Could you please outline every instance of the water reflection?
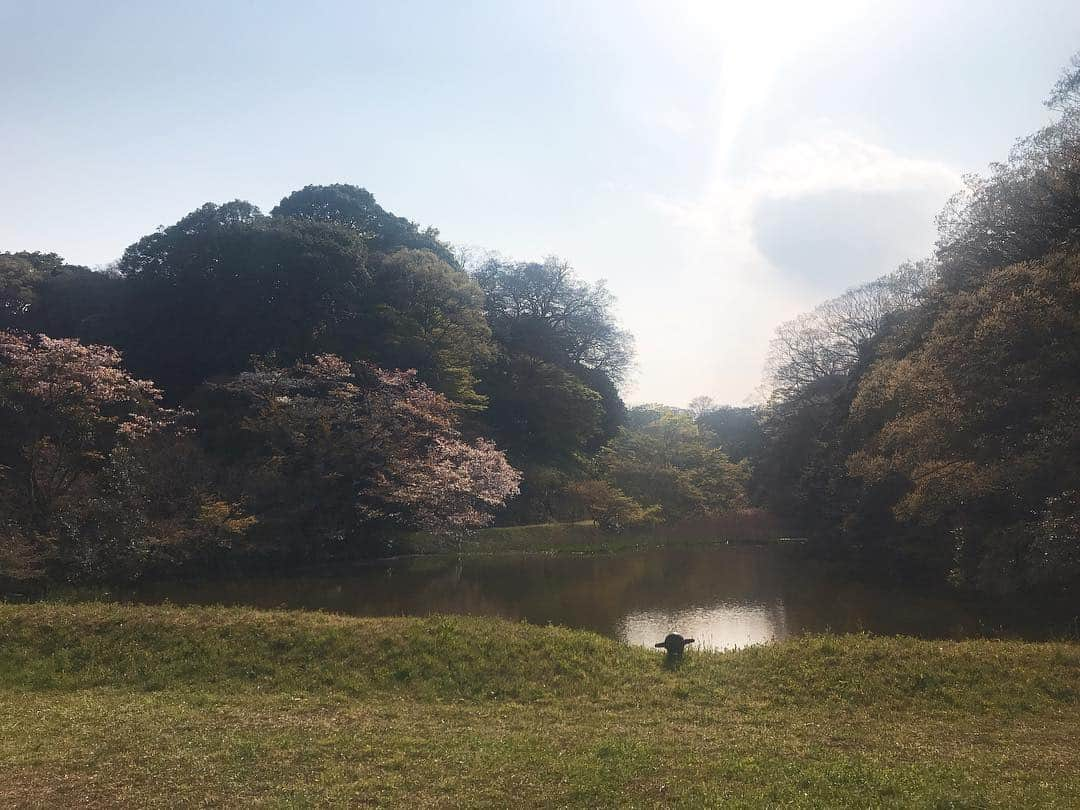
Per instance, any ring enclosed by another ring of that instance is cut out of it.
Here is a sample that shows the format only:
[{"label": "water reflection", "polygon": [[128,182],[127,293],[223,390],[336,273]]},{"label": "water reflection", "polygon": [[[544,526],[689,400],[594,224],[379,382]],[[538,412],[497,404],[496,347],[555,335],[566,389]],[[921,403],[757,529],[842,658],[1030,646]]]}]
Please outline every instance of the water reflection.
[{"label": "water reflection", "polygon": [[824,566],[804,561],[792,550],[773,547],[720,547],[693,549],[666,549],[597,556],[500,555],[485,557],[427,557],[403,559],[304,576],[201,583],[149,584],[119,595],[137,601],[318,609],[355,615],[427,615],[439,613],[482,615],[581,628],[649,647],[672,631],[696,638],[698,648],[724,649],[771,641],[810,631],[859,631],[950,638],[996,633],[1038,638],[1054,632],[1041,615],[969,602],[952,595],[933,596],[853,581]]},{"label": "water reflection", "polygon": [[649,647],[669,632],[677,629],[682,635],[694,638],[698,648],[729,649],[781,639],[787,636],[782,603],[772,605],[743,605],[723,603],[708,607],[696,607],[673,612],[643,611],[627,615],[619,625],[617,636],[627,642]]}]

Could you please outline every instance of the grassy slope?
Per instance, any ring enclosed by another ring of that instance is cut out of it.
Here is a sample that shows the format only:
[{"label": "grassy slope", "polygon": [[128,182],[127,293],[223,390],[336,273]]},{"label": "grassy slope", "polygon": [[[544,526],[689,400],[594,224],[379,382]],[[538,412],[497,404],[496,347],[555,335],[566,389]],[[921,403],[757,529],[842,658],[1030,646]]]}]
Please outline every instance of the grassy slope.
[{"label": "grassy slope", "polygon": [[981,641],[950,643],[859,636],[819,637],[719,654],[691,654],[677,673],[662,669],[659,656],[582,632],[477,619],[357,619],[315,614],[83,604],[0,607],[0,806],[383,805],[442,806],[891,806],[976,807],[1080,806],[1080,645]]}]

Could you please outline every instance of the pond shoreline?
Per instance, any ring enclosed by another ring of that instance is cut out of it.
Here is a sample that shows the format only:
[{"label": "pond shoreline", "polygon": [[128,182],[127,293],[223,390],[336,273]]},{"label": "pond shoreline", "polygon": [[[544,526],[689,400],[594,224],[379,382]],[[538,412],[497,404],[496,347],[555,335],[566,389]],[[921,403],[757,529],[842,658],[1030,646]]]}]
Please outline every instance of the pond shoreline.
[{"label": "pond shoreline", "polygon": [[671,526],[663,524],[634,528],[615,533],[602,530],[590,521],[487,527],[457,538],[421,532],[400,532],[386,535],[386,545],[394,551],[380,556],[366,556],[345,553],[331,557],[303,562],[278,561],[246,555],[234,559],[224,558],[216,565],[197,568],[147,572],[137,580],[93,585],[70,585],[45,582],[22,583],[9,591],[0,591],[0,602],[32,600],[83,593],[92,595],[139,584],[158,583],[189,584],[246,578],[257,579],[269,576],[300,576],[346,567],[378,566],[390,562],[420,557],[455,555],[470,556],[491,556],[503,554],[572,555],[580,556],[613,554],[644,549],[774,545],[794,546],[806,544],[805,539],[762,535],[758,527],[751,531],[729,531],[725,536],[700,525]]},{"label": "pond shoreline", "polygon": [[804,538],[782,536],[787,533],[769,516],[755,509],[715,519],[674,524],[655,524],[628,528],[618,532],[605,531],[591,521],[571,522],[554,522],[514,526],[488,527],[458,538],[451,538],[422,533],[403,534],[398,541],[406,554],[449,553],[497,553],[507,551],[519,551],[565,553],[605,553],[651,547],[771,544],[805,542]]},{"label": "pond shoreline", "polygon": [[613,535],[581,523],[488,528],[448,547],[444,539],[422,534],[399,539],[399,554],[377,558],[339,558],[292,566],[212,570],[185,577],[147,578],[134,583],[92,587],[54,587],[0,601],[163,603],[319,610],[357,616],[450,614],[495,616],[586,629],[632,643],[652,644],[672,630],[702,637],[700,645],[722,648],[774,641],[804,632],[855,631],[947,638],[1010,637],[1036,640],[1080,637],[1076,606],[1067,598],[1043,595],[990,598],[937,583],[906,584],[890,578],[868,578],[842,561],[822,560],[808,542],[796,539],[726,538],[713,533],[656,527]]},{"label": "pond shoreline", "polygon": [[135,604],[216,605],[261,609],[309,610],[361,617],[455,615],[494,617],[594,631],[613,639],[649,646],[674,631],[698,639],[698,646],[723,649],[774,641],[810,632],[872,632],[877,634],[956,639],[998,636],[1036,640],[1076,636],[1070,614],[1025,602],[996,602],[943,589],[936,591],[859,580],[840,567],[806,557],[800,544],[698,544],[625,549],[589,554],[518,551],[499,553],[445,553],[305,566],[287,572],[182,581],[150,581],[108,589],[82,589],[48,594],[47,600],[71,603],[95,601]]}]

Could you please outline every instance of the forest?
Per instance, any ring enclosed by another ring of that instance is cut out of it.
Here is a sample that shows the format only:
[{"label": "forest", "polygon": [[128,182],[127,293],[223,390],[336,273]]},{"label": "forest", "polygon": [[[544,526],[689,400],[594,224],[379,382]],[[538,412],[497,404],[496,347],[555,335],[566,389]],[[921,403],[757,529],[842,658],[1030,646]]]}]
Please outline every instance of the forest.
[{"label": "forest", "polygon": [[737,511],[768,513],[820,555],[848,560],[867,574],[913,578],[992,593],[1066,587],[1080,579],[1080,63],[1075,63],[1050,94],[1054,122],[1024,139],[941,212],[936,250],[778,327],[770,347],[763,402],[753,407],[723,406],[703,396],[687,406],[625,405],[620,392],[633,373],[633,338],[619,325],[615,297],[603,282],[587,283],[559,257],[524,262],[457,249],[431,229],[384,210],[367,190],[351,185],[309,186],[287,195],[268,213],[243,200],[207,205],[133,243],[104,271],[69,264],[52,252],[0,253],[0,576],[4,581],[92,583],[219,570],[245,571],[339,558],[391,555],[402,532],[463,533],[484,526],[590,520],[606,531],[713,518]]}]

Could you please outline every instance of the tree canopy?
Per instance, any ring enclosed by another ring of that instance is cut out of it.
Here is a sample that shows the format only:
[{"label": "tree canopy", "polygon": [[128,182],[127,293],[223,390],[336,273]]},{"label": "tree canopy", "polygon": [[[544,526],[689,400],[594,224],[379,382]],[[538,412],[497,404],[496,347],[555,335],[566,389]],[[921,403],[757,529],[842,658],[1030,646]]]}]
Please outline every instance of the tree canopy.
[{"label": "tree canopy", "polygon": [[915,566],[967,586],[993,590],[1062,584],[1080,575],[1080,471],[1076,464],[1080,428],[1078,376],[1080,365],[1080,260],[1080,62],[1074,61],[1050,96],[1059,118],[1017,143],[1005,162],[992,165],[986,177],[968,177],[968,189],[951,200],[939,219],[939,238],[934,256],[849,293],[778,329],[766,375],[772,393],[761,420],[766,443],[755,464],[753,491],[770,507],[794,519],[823,546],[856,554],[875,567]]},{"label": "tree canopy", "polygon": [[745,485],[749,470],[745,466],[731,462],[725,453],[716,446],[716,440],[687,413],[673,409],[636,408],[631,411],[630,425],[623,428],[599,454],[598,463],[605,477],[623,493],[647,507],[656,507],[664,518],[675,520],[706,516],[745,506]]},{"label": "tree canopy", "polygon": [[[571,482],[584,476],[592,454],[618,429],[624,410],[617,387],[631,360],[629,336],[616,326],[613,298],[603,284],[586,284],[557,259],[538,265],[505,263],[468,274],[435,231],[385,211],[362,187],[313,185],[288,195],[268,216],[248,201],[208,204],[138,240],[105,272],[76,267],[49,253],[0,253],[0,327],[6,352],[3,403],[15,420],[0,472],[0,496],[12,508],[2,530],[8,563],[37,571],[54,563],[70,578],[107,577],[226,553],[301,561],[339,553],[381,553],[401,530],[465,531],[484,524],[500,509],[503,519],[550,519]],[[185,408],[185,430],[171,439],[121,441],[114,403],[96,402],[93,389],[75,386],[61,412],[31,398],[14,361],[50,352],[96,364],[99,378],[145,386],[145,418],[170,412],[158,400]],[[50,556],[32,538],[37,532],[71,551]],[[506,310],[509,293],[531,295],[531,304]],[[47,516],[38,513],[45,502],[58,504]],[[64,415],[70,422],[45,430]],[[124,543],[139,553],[118,553]]]},{"label": "tree canopy", "polygon": [[488,317],[497,339],[511,351],[529,353],[564,367],[580,367],[601,372],[614,382],[621,382],[629,370],[633,355],[632,337],[616,323],[613,312],[613,299],[604,282],[588,284],[578,280],[567,263],[550,257],[542,263],[516,263],[491,259],[474,271],[473,275],[484,292]]},{"label": "tree canopy", "polygon": [[420,229],[416,223],[390,213],[377,204],[373,195],[365,189],[347,184],[334,184],[325,186],[310,185],[287,196],[270,212],[273,217],[304,220],[338,225],[354,231],[363,238],[372,252],[388,253],[400,248],[406,248],[429,251],[445,262],[456,267],[456,260],[450,248],[440,241],[438,231],[433,228]]}]

